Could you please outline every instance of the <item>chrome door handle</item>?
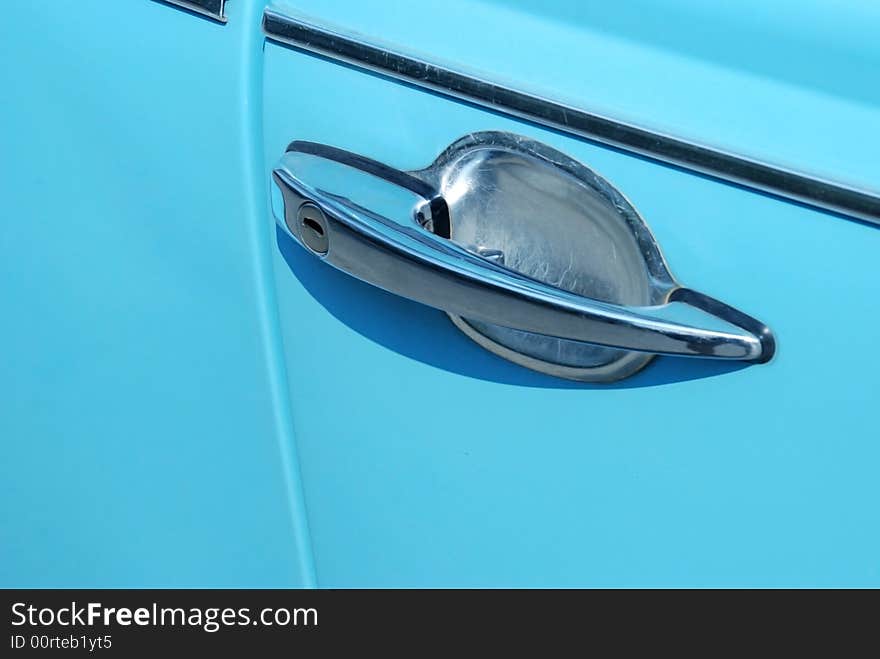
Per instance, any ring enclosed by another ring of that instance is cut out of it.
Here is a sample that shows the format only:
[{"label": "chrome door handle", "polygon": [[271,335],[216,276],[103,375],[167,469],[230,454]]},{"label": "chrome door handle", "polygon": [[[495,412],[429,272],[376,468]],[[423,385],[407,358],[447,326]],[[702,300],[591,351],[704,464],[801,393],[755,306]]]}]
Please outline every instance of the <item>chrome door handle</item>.
[{"label": "chrome door handle", "polygon": [[[495,327],[630,352],[669,355],[763,362],[771,359],[775,344],[771,331],[760,322],[708,296],[679,286],[668,272],[653,237],[635,211],[621,220],[640,247],[651,289],[645,305],[617,304],[578,294],[506,266],[504,249],[457,241],[454,228],[460,214],[464,219],[481,194],[496,199],[479,199],[483,216],[510,198],[521,185],[504,183],[513,158],[545,168],[559,167],[561,154],[537,143],[497,133],[470,135],[449,148],[429,169],[408,173],[346,151],[321,144],[298,141],[291,143],[272,174],[283,198],[283,229],[309,251],[340,270],[379,288],[445,311],[470,322],[470,327]],[[560,177],[577,175],[557,197],[576,197],[582,183],[591,198],[564,203],[582,206],[587,215],[594,196],[605,201],[619,213],[621,202],[606,190],[598,192],[583,182],[608,184],[582,165],[568,159],[558,173]],[[617,379],[629,374],[634,360],[629,360],[630,368],[614,374],[577,379]],[[520,166],[514,173],[527,181],[529,173]],[[588,180],[572,163],[596,177]],[[538,244],[553,237],[537,236]],[[550,171],[540,176],[557,176]]]}]

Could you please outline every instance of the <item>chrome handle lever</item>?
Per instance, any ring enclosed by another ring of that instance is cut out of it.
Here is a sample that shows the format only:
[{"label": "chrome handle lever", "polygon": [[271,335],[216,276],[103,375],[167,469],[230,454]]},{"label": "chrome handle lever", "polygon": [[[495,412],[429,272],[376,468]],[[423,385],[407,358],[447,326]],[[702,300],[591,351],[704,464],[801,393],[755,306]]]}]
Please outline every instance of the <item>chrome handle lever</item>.
[{"label": "chrome handle lever", "polygon": [[446,199],[459,194],[480,194],[479,190],[450,190],[444,195],[430,180],[439,167],[414,173],[402,172],[372,160],[320,144],[293,141],[272,174],[283,198],[283,229],[316,256],[340,270],[380,288],[475,322],[565,340],[642,353],[763,362],[771,358],[775,347],[772,333],[760,322],[716,300],[677,285],[671,277],[654,277],[653,285],[662,303],[636,306],[616,304],[573,293],[505,266],[503,251],[467,246],[455,241],[452,228],[457,218]]}]

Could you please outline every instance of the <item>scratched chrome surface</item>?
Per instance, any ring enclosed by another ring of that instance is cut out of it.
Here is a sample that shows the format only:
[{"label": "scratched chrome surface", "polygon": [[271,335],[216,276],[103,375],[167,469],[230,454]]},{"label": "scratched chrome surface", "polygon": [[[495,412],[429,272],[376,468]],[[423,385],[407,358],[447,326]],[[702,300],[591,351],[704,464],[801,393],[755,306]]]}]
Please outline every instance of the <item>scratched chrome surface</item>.
[{"label": "scratched chrome surface", "polygon": [[[496,254],[505,267],[582,296],[618,304],[641,306],[663,303],[675,284],[649,229],[630,202],[608,182],[586,166],[549,147],[528,138],[504,132],[489,131],[468,135],[456,141],[427,169],[417,174],[438,186],[450,209],[453,240],[475,251]],[[623,360],[631,363],[627,369],[637,370],[650,361],[650,356],[507,328],[450,314],[451,319],[463,331],[489,349],[507,348],[503,355],[521,362],[535,360],[574,369],[592,369]]]}]

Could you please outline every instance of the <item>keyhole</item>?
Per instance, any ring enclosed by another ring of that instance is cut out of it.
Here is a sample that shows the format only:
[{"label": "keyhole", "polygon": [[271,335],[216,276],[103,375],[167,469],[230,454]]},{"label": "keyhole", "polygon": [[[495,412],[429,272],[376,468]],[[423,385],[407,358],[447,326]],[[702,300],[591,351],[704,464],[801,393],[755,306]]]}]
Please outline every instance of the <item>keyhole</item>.
[{"label": "keyhole", "polygon": [[303,221],[303,225],[307,228],[313,231],[320,237],[324,237],[324,229],[319,223],[314,220],[310,218],[305,218]]},{"label": "keyhole", "polygon": [[329,238],[327,230],[327,220],[322,210],[315,204],[307,202],[300,207],[298,213],[299,225],[299,238],[303,245],[314,253],[320,256],[326,255],[329,249]]}]

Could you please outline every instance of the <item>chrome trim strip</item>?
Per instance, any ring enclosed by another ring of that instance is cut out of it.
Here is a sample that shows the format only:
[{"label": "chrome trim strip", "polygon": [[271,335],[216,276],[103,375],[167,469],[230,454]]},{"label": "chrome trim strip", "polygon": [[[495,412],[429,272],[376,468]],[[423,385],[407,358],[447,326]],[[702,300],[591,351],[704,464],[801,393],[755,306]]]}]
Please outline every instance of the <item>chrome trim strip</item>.
[{"label": "chrome trim strip", "polygon": [[376,73],[546,127],[582,139],[606,145],[727,182],[875,224],[880,224],[880,193],[866,191],[677,138],[497,84],[372,44],[360,38],[343,34],[285,14],[271,8],[265,8],[263,20],[263,32],[271,40]]},{"label": "chrome trim strip", "polygon": [[186,9],[217,21],[221,23],[226,23],[227,19],[225,16],[225,4],[227,0],[160,0],[160,1]]}]

